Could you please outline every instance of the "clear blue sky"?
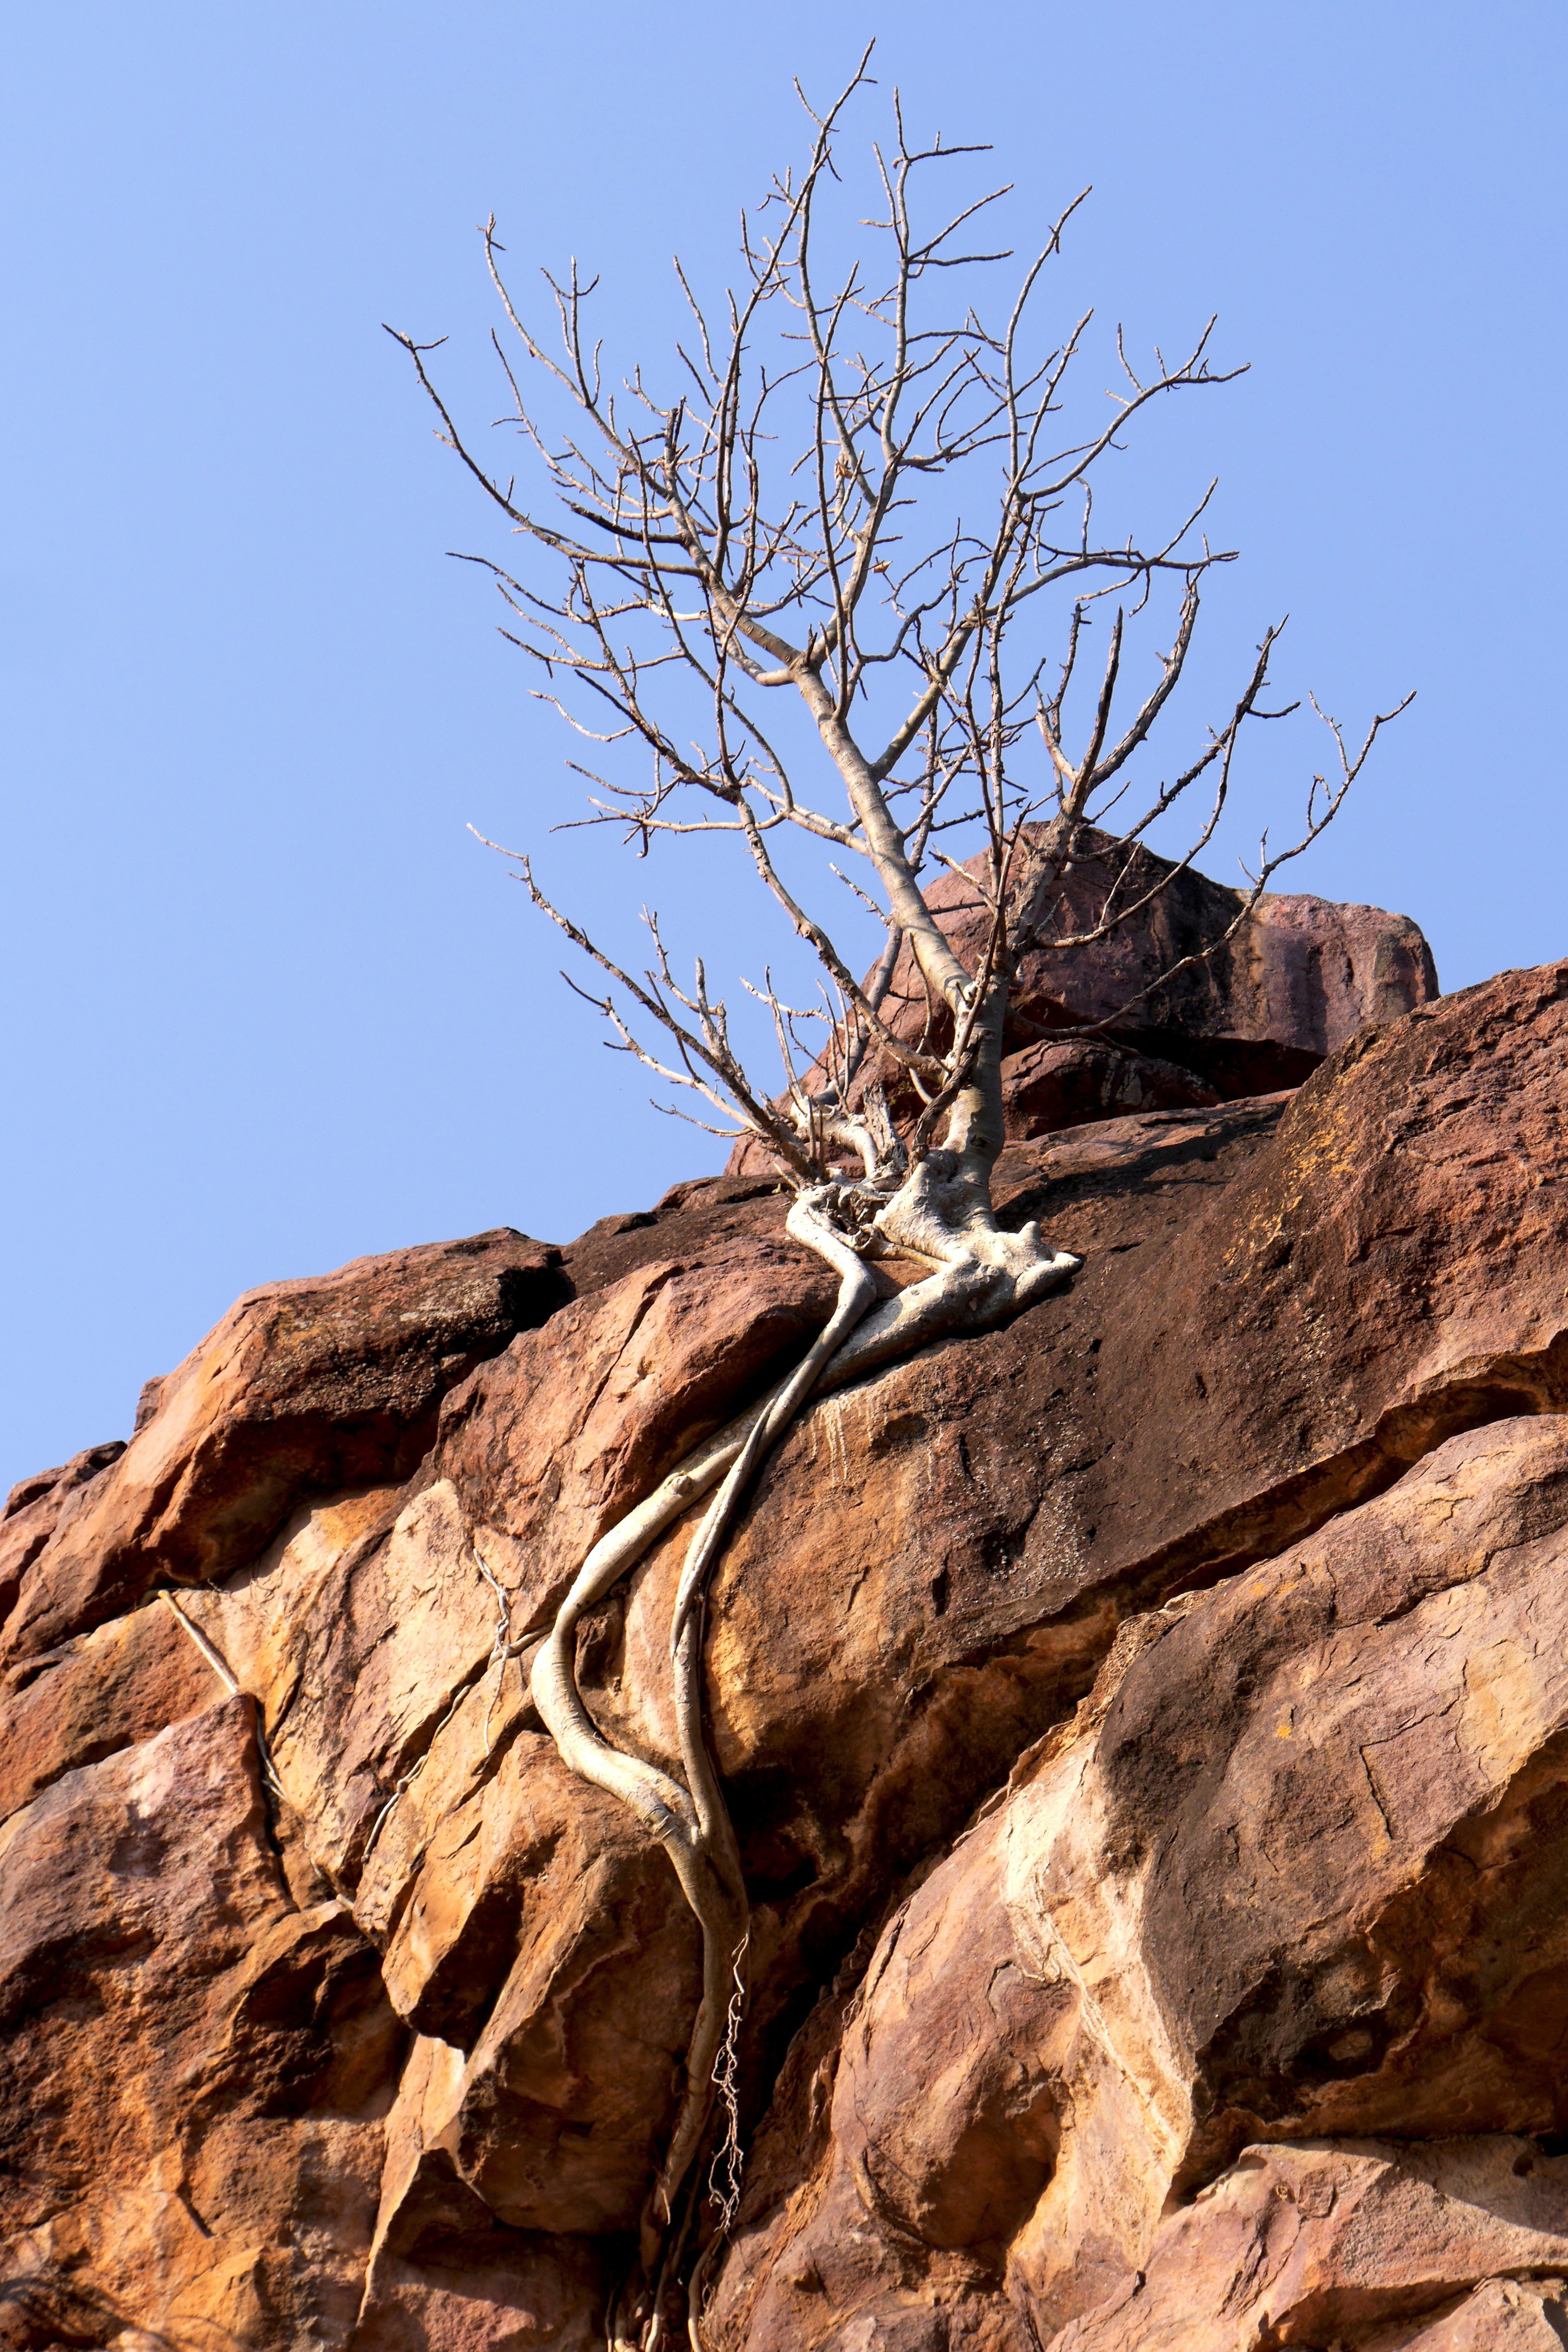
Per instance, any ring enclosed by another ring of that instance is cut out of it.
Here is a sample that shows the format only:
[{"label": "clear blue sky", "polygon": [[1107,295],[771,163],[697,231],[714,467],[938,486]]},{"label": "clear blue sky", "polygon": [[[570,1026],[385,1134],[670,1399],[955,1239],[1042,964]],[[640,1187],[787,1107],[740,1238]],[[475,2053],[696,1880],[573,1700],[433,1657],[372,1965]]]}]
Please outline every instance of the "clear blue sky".
[{"label": "clear blue sky", "polygon": [[[561,890],[613,929],[645,887],[545,832],[564,807],[563,744],[530,702],[479,577],[442,551],[488,540],[475,495],[438,448],[383,320],[452,339],[449,378],[475,414],[499,406],[483,368],[489,310],[474,225],[494,209],[519,270],[575,252],[602,269],[621,352],[662,351],[672,321],[671,251],[719,268],[740,206],[800,143],[792,75],[826,92],[873,33],[920,125],[995,142],[1022,235],[1092,181],[1060,287],[1168,346],[1217,309],[1225,353],[1253,361],[1245,383],[1152,442],[1146,475],[1173,496],[1220,471],[1216,529],[1246,552],[1226,579],[1216,625],[1235,661],[1268,618],[1292,613],[1285,675],[1354,720],[1413,684],[1421,691],[1363,793],[1292,885],[1403,908],[1426,927],[1447,986],[1568,951],[1561,875],[1564,18],[1561,6],[1328,0],[878,7],[449,5],[86,5],[6,10],[0,123],[6,363],[1,650],[7,776],[0,1484],[129,1427],[139,1382],[169,1368],[247,1286],[504,1222],[556,1239],[711,1164],[717,1147],[661,1119],[555,977],[559,956],[503,870],[463,829],[543,843]],[[705,917],[675,873],[662,902],[727,948],[745,934],[732,908]]]}]

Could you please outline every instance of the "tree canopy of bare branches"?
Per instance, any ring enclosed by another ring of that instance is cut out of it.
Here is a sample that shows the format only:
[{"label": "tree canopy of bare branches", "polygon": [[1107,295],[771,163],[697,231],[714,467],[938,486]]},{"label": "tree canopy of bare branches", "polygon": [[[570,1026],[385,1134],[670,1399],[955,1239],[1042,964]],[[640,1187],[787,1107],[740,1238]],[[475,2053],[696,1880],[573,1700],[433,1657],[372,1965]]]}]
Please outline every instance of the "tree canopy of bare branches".
[{"label": "tree canopy of bare branches", "polygon": [[[781,175],[742,230],[742,278],[714,317],[679,275],[689,319],[662,395],[641,369],[612,384],[588,323],[594,284],[547,276],[559,347],[537,336],[510,292],[492,219],[485,252],[518,355],[495,338],[539,503],[476,457],[426,368],[431,348],[401,334],[450,445],[538,560],[511,569],[483,557],[510,608],[508,633],[540,667],[542,692],[594,751],[590,822],[618,825],[640,851],[661,835],[732,833],[790,924],[821,961],[827,1005],[795,1012],[764,986],[785,1066],[784,1100],[747,1073],[702,967],[682,986],[654,920],[654,968],[627,971],[547,898],[525,863],[532,896],[623,992],[602,1001],[625,1042],[662,1076],[767,1143],[797,1181],[821,1181],[847,1145],[871,1168],[888,1158],[888,1139],[845,1121],[850,1079],[874,1040],[909,1068],[926,1106],[908,1146],[923,1155],[944,1114],[955,1151],[995,1150],[995,1049],[1007,980],[1009,886],[1022,825],[1045,817],[1055,865],[1067,866],[1085,828],[1110,819],[1184,667],[1210,568],[1233,559],[1199,534],[1210,493],[1148,544],[1096,534],[1095,472],[1146,407],[1242,373],[1213,363],[1211,320],[1184,355],[1139,372],[1118,334],[1122,381],[1097,427],[1064,443],[1058,429],[1088,317],[1046,349],[1035,326],[1044,278],[1081,196],[1051,226],[995,319],[983,318],[974,284],[1009,257],[984,238],[1001,188],[926,217],[945,173],[984,150],[910,142],[896,99],[891,144],[873,150],[883,210],[847,253],[824,229],[843,114],[868,79],[869,52],[847,90],[818,118],[804,170]],[[1184,798],[1204,794],[1187,857],[1214,837],[1248,723],[1260,719],[1279,629],[1268,627],[1233,705],[1187,760],[1113,827],[1125,851]],[[865,985],[776,853],[784,834],[805,835],[876,911],[887,949]],[[964,970],[927,904],[922,884],[979,836],[996,938],[980,971]],[[945,1053],[895,1039],[879,1020],[880,995],[903,940],[953,1023]],[[1335,730],[1335,774],[1312,780],[1302,829],[1284,848],[1263,848],[1245,909],[1335,815],[1388,712],[1352,755]],[[1124,630],[1167,581],[1180,602],[1152,688],[1122,706]],[[1117,601],[1082,747],[1068,750],[1068,716],[1089,621],[1110,598]],[[1079,947],[1140,911],[1139,898],[1113,888],[1097,925],[1058,942]],[[804,708],[818,749],[809,774],[779,701]],[[651,1054],[626,1021],[633,1006],[667,1034],[666,1053]],[[529,380],[567,413],[549,429]],[[816,1050],[802,1052],[803,1022],[820,1024]],[[1066,593],[1065,643],[1050,640]],[[827,1082],[803,1086],[802,1061]]]}]

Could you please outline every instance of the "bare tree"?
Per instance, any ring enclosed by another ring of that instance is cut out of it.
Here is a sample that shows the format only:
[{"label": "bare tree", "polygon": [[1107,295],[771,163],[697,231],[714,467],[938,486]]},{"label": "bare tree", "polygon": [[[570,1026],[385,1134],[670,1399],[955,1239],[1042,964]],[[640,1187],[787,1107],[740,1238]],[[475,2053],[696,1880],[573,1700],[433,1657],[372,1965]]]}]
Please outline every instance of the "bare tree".
[{"label": "bare tree", "polygon": [[[1053,940],[1079,950],[1141,914],[1171,874],[1146,880],[1145,835],[1179,802],[1202,802],[1179,872],[1215,833],[1249,724],[1286,714],[1263,707],[1278,628],[1267,630],[1237,697],[1184,763],[1120,817],[1139,761],[1184,672],[1209,569],[1231,559],[1199,534],[1208,496],[1147,545],[1098,535],[1097,472],[1143,409],[1237,375],[1210,360],[1212,320],[1184,358],[1138,372],[1118,336],[1121,383],[1100,422],[1075,432],[1062,420],[1089,318],[1047,349],[1035,330],[1042,278],[1076,204],[1050,229],[994,320],[983,316],[980,291],[1010,256],[977,242],[1003,188],[927,216],[927,192],[983,149],[911,143],[896,98],[890,143],[873,149],[881,212],[847,238],[833,214],[840,119],[868,79],[869,50],[847,90],[813,125],[805,169],[780,176],[742,229],[742,274],[716,314],[679,278],[690,315],[672,391],[658,393],[641,370],[611,385],[586,320],[593,283],[549,278],[560,342],[547,349],[508,291],[492,219],[484,243],[514,348],[494,338],[541,507],[473,453],[426,366],[432,346],[400,334],[451,446],[523,541],[526,562],[488,565],[509,608],[507,633],[540,667],[540,690],[595,747],[589,822],[617,826],[640,855],[659,836],[728,835],[819,967],[820,1003],[792,1008],[764,972],[757,987],[782,1055],[782,1081],[748,1071],[700,961],[685,987],[651,915],[652,966],[626,969],[521,869],[533,898],[605,978],[597,1003],[626,1050],[770,1152],[795,1195],[787,1229],[840,1275],[837,1313],[791,1381],[680,1465],[593,1551],[531,1670],[535,1702],[572,1768],[617,1795],[667,1848],[705,1933],[705,1981],[682,2110],[647,2210],[640,2286],[624,2308],[625,2340],[658,2340],[681,2206],[737,2016],[748,1916],[741,1864],[702,1730],[703,1596],[727,1527],[763,1457],[805,1398],[949,1332],[978,1330],[1030,1306],[1075,1268],[1035,1227],[1003,1230],[992,1206],[992,1172],[1003,1142],[1001,1051],[1016,951],[1110,825],[1111,879],[1092,920]],[[665,1773],[615,1749],[595,1726],[574,1681],[576,1623],[698,1496],[717,1490],[688,1554],[672,1629],[681,1767]],[[1300,830],[1283,850],[1263,846],[1234,924],[1337,814],[1389,711],[1352,753],[1332,719],[1333,774],[1312,778]],[[782,846],[804,843],[842,910],[844,881],[882,928],[883,952],[865,981]],[[969,969],[931,907],[930,880],[951,870],[975,876],[986,943]],[[1153,689],[1126,704],[1122,658],[1128,622],[1175,607]],[[900,951],[911,954],[928,1001],[923,1034],[910,1037],[882,1016]],[[925,1276],[883,1299],[866,1262],[882,1254],[917,1260]],[[1099,683],[1079,679],[1096,612],[1110,621]],[[899,1072],[897,1118],[876,1070]]]}]

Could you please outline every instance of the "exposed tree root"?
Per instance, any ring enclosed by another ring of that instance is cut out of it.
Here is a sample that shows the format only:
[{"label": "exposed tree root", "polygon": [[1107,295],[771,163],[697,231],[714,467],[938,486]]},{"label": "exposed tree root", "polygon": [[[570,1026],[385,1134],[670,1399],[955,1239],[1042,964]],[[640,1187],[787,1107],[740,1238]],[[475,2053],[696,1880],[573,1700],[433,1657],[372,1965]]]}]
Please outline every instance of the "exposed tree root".
[{"label": "exposed tree root", "polygon": [[[1079,1261],[1042,1244],[1037,1226],[1004,1234],[952,1153],[937,1152],[918,1162],[889,1197],[869,1186],[823,1185],[797,1196],[785,1230],[835,1267],[840,1289],[833,1316],[795,1371],[751,1412],[695,1449],[593,1548],[533,1660],[532,1699],[570,1769],[616,1797],[666,1851],[703,1934],[703,1988],[688,2052],[682,2106],[639,2225],[639,2258],[645,2289],[623,2322],[612,2319],[612,2344],[652,2347],[662,2333],[662,2291],[670,2270],[671,2233],[680,2200],[710,2121],[726,2039],[735,2029],[750,1914],[740,1856],[702,1723],[701,1652],[707,1588],[735,1514],[767,1455],[814,1391],[867,1373],[951,1331],[984,1329],[1026,1307],[1073,1272]],[[690,1505],[716,1487],[684,1561],[672,1614],[671,1652],[682,1778],[614,1748],[595,1725],[575,1683],[577,1625]],[[932,1274],[875,1309],[878,1289],[864,1257],[884,1250],[913,1255],[932,1265]]]}]

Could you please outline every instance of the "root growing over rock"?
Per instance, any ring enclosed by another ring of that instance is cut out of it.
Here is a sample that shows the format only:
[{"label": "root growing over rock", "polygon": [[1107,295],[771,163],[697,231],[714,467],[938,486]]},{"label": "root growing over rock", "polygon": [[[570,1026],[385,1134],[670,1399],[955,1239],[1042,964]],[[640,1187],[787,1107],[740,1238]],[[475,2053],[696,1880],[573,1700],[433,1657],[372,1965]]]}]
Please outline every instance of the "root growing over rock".
[{"label": "root growing over rock", "polygon": [[[756,1405],[688,1455],[590,1551],[531,1664],[532,1700],[568,1769],[616,1798],[666,1852],[703,1935],[702,1991],[689,2045],[682,2105],[638,2228],[641,2290],[627,2296],[629,2336],[612,2321],[611,2343],[652,2351],[662,2336],[662,2287],[671,2269],[676,2215],[712,2115],[724,2054],[739,2026],[750,1912],[739,1851],[703,1727],[701,1654],[708,1589],[731,1525],[770,1452],[812,1395],[871,1371],[945,1334],[983,1329],[1010,1318],[1066,1279],[1079,1261],[1044,1244],[1035,1224],[1016,1234],[1001,1231],[952,1152],[929,1153],[889,1192],[872,1183],[816,1186],[797,1195],[785,1223],[790,1236],[825,1259],[840,1277],[835,1313],[793,1373]],[[617,1749],[596,1727],[574,1676],[577,1626],[679,1517],[710,1493],[684,1563],[672,1613],[670,1643],[680,1777]],[[931,1274],[879,1305],[868,1255],[894,1253],[928,1262]]]}]

